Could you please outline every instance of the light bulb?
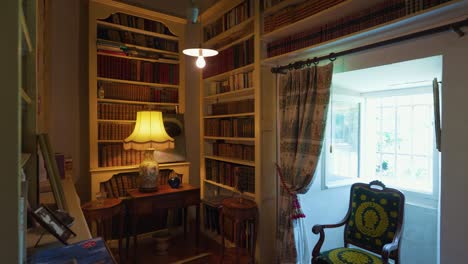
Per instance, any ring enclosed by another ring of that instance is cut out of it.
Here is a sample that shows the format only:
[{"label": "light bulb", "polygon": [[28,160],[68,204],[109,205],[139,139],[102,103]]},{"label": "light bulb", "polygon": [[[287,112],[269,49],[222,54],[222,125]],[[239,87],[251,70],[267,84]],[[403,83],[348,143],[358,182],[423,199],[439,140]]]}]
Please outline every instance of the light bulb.
[{"label": "light bulb", "polygon": [[196,61],[196,66],[199,68],[204,68],[206,64],[206,63],[203,56],[198,56],[198,59]]}]

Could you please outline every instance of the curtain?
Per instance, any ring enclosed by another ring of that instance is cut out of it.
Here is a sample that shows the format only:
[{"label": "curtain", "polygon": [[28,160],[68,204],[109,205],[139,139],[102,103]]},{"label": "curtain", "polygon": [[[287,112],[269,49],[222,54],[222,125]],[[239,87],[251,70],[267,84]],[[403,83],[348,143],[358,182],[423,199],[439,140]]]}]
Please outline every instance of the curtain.
[{"label": "curtain", "polygon": [[[303,250],[308,247],[304,232],[311,232],[304,229],[304,219],[305,215],[301,212],[297,194],[303,194],[307,192],[315,172],[321,151],[326,121],[326,116],[330,98],[330,89],[333,67],[333,63],[323,66],[318,66],[297,70],[291,70],[285,75],[279,76],[279,113],[279,163],[277,167],[281,182],[280,194],[278,198],[278,227],[276,240],[278,263],[304,263],[308,260],[310,264],[310,256],[303,255],[310,250]],[[295,236],[293,227],[297,227]],[[295,240],[299,243],[297,246]]]}]

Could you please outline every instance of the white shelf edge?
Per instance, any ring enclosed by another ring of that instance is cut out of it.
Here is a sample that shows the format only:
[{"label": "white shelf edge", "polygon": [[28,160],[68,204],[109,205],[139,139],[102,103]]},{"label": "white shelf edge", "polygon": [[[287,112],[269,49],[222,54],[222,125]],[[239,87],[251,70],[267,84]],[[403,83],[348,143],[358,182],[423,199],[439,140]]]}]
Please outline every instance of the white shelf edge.
[{"label": "white shelf edge", "polygon": [[100,102],[109,103],[113,103],[132,104],[144,105],[163,106],[175,106],[173,107],[180,105],[177,103],[171,103],[153,102],[145,102],[137,101],[125,100],[107,99],[99,99],[96,101]]},{"label": "white shelf edge", "polygon": [[106,27],[114,28],[135,33],[141,34],[149,36],[161,38],[169,40],[173,40],[178,41],[180,37],[174,36],[172,36],[160,33],[144,30],[137,28],[121,25],[99,20],[97,20],[97,25],[100,25]]},{"label": "white shelf edge", "polygon": [[[215,182],[215,181],[204,179],[204,182],[211,184],[233,192],[237,192],[238,191],[234,189],[236,188],[230,186]],[[255,198],[255,193],[245,192],[242,194],[250,197]]]},{"label": "white shelf edge", "polygon": [[139,85],[146,86],[158,87],[167,88],[177,88],[181,87],[179,85],[171,84],[154,83],[135,81],[127,80],[110,78],[102,77],[97,77],[96,79],[99,81],[111,82],[122,83]]},{"label": "white shelf edge", "polygon": [[99,52],[98,50],[97,55],[114,57],[127,59],[132,60],[138,60],[151,62],[162,63],[174,64],[178,64],[181,63],[177,60],[163,59],[151,59],[138,57],[128,56],[119,55],[102,52]]},{"label": "white shelf edge", "polygon": [[219,156],[205,155],[204,158],[226,162],[228,162],[246,166],[255,167],[255,163],[254,161],[250,161],[238,159],[231,158]]},{"label": "white shelf edge", "polygon": [[253,112],[249,112],[245,113],[232,114],[220,115],[209,115],[202,117],[205,119],[225,118],[234,117],[254,116],[256,114]]}]

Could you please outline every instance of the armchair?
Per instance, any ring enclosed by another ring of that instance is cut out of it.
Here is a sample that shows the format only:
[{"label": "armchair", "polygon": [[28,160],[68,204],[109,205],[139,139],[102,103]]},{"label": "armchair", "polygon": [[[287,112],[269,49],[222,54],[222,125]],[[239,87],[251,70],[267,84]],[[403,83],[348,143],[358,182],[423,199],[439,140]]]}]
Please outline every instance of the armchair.
[{"label": "armchair", "polygon": [[[367,263],[370,264],[380,263],[387,264],[389,259],[393,259],[395,264],[399,264],[400,239],[402,234],[403,224],[405,196],[400,191],[390,188],[386,188],[382,182],[373,180],[370,184],[356,183],[351,186],[349,208],[345,217],[338,224],[316,225],[311,229],[314,234],[320,234],[319,239],[313,250],[312,257],[312,263],[317,264]],[[339,227],[344,225],[344,247],[333,249],[323,252],[320,251],[325,239],[325,229]],[[349,248],[349,244],[356,247]]]}]

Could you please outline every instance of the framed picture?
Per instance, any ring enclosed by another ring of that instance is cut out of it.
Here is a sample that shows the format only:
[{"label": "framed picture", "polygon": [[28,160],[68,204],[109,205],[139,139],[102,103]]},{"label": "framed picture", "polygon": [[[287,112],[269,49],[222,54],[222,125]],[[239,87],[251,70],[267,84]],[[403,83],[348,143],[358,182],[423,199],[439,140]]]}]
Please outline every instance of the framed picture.
[{"label": "framed picture", "polygon": [[54,198],[58,208],[62,210],[67,211],[67,206],[62,185],[58,167],[55,159],[55,155],[52,149],[49,138],[48,134],[39,134],[38,137],[40,152],[38,155],[40,160],[43,159],[46,171],[49,179],[53,194]]},{"label": "framed picture", "polygon": [[70,228],[57,218],[57,217],[50,209],[43,205],[33,211],[28,211],[36,221],[50,233],[56,237],[60,241],[64,244],[68,246],[67,240],[72,236],[77,236]]}]

